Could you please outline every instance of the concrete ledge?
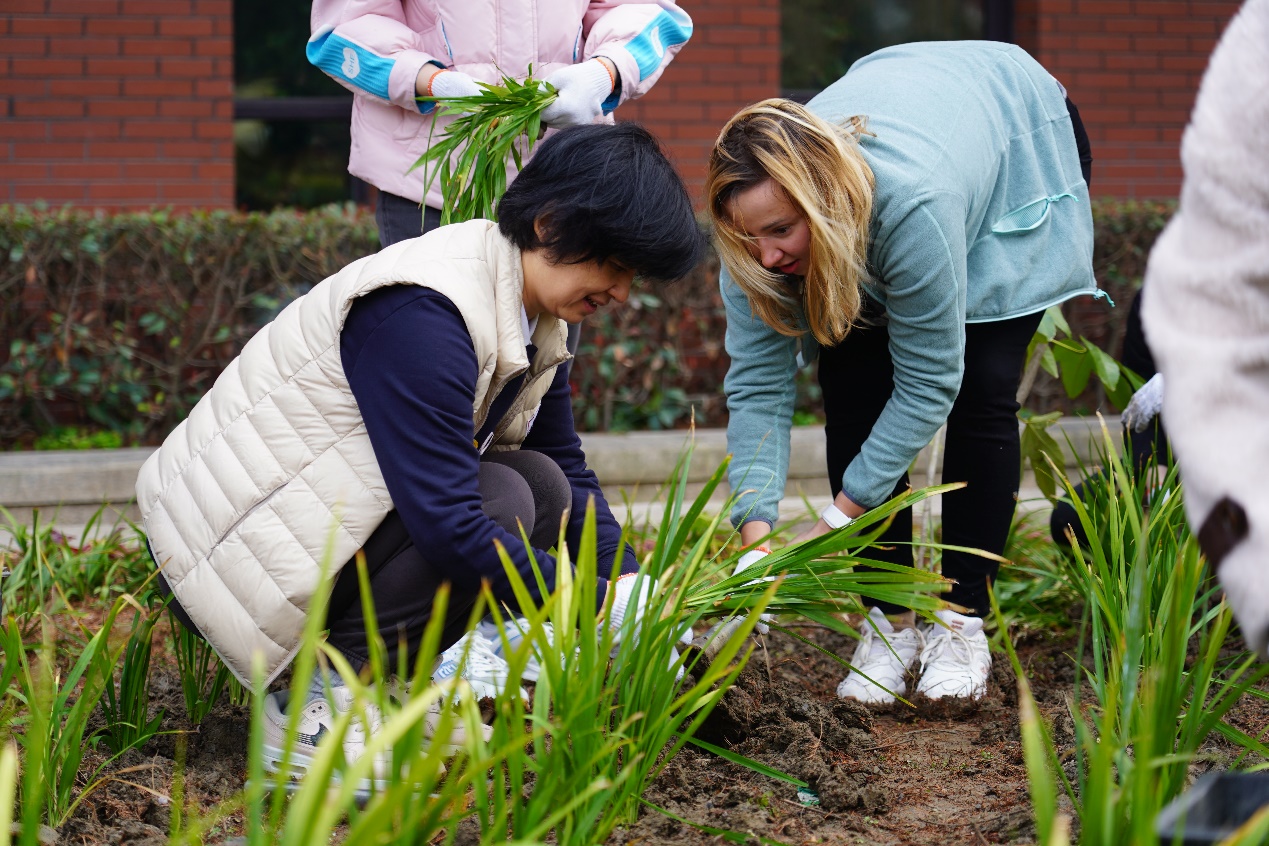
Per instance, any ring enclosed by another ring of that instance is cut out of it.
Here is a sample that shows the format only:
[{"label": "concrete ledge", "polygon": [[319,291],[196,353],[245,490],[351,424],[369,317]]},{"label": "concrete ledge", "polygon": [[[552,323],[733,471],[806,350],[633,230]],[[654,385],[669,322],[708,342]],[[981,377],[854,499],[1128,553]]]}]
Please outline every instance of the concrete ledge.
[{"label": "concrete ledge", "polygon": [[127,502],[133,499],[138,470],[154,449],[149,447],[111,450],[43,451],[0,453],[0,505],[10,509],[20,506],[46,506],[60,504],[100,504],[104,502]]},{"label": "concrete ledge", "polygon": [[[99,509],[106,507],[103,517],[107,529],[120,518],[140,519],[133,502],[137,474],[153,447],[112,450],[56,451],[0,453],[0,503],[19,524],[30,524],[35,509],[70,533],[77,534]],[[626,500],[637,519],[657,519],[658,509],[646,507],[670,477],[691,436],[685,429],[660,432],[582,434],[583,448],[619,518],[626,514]],[[806,499],[816,508],[829,501],[824,438],[821,426],[796,427],[791,434],[790,474],[781,511],[781,519],[794,519],[806,513]],[[1068,468],[1094,464],[1103,438],[1098,418],[1064,418],[1050,430],[1068,456]],[[695,431],[688,494],[694,496],[722,462],[726,454],[726,430],[704,429]],[[925,485],[930,452],[928,446],[916,461],[913,485]],[[1120,437],[1119,417],[1105,417],[1105,424],[1117,449]],[[728,493],[725,481],[718,494],[720,498]],[[1032,492],[1024,482],[1024,499]]]}]

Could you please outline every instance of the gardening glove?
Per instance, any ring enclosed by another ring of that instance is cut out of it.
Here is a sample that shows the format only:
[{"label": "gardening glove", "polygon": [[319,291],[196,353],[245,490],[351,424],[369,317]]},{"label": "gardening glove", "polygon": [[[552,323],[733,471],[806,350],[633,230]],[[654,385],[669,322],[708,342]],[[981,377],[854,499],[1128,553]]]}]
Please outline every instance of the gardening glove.
[{"label": "gardening glove", "polygon": [[[631,620],[631,631],[636,632],[649,603],[658,592],[657,582],[646,575],[640,578],[639,573],[629,573],[609,582],[608,591],[612,596],[612,601],[606,617],[600,624],[613,632],[613,641],[614,645],[620,642],[622,630],[627,620]],[[606,596],[605,605],[609,602]]]},{"label": "gardening glove", "polygon": [[1122,414],[1122,424],[1134,432],[1142,432],[1162,410],[1164,387],[1163,373],[1157,373],[1134,393]]},{"label": "gardening glove", "polygon": [[[741,555],[733,572],[733,577],[752,566],[771,553],[770,548],[763,546],[758,546]],[[773,615],[764,613],[760,616],[760,620],[755,626],[754,631],[764,636],[769,633],[769,623],[774,619]],[[761,581],[772,581],[774,577],[766,576]]]},{"label": "gardening glove", "polygon": [[448,70],[443,70],[433,76],[428,85],[427,95],[442,98],[455,98],[481,95],[482,90],[473,78],[463,72]]},{"label": "gardening glove", "polygon": [[[624,575],[609,583],[608,591],[613,593],[612,605],[604,622],[613,632],[613,656],[616,656],[621,637],[621,631],[627,620],[631,620],[630,624],[637,638],[638,628],[652,598],[658,594],[659,587],[656,581],[646,576],[640,578],[638,573]],[[676,680],[681,680],[685,674],[679,659],[679,653],[677,647],[670,647],[670,666],[676,670]],[[681,643],[686,640],[690,643],[690,627],[676,639]]]},{"label": "gardening glove", "polygon": [[615,86],[615,80],[605,64],[597,59],[563,67],[548,75],[545,80],[558,90],[558,97],[542,111],[542,122],[555,128],[592,123],[602,115],[602,104],[611,94]]}]

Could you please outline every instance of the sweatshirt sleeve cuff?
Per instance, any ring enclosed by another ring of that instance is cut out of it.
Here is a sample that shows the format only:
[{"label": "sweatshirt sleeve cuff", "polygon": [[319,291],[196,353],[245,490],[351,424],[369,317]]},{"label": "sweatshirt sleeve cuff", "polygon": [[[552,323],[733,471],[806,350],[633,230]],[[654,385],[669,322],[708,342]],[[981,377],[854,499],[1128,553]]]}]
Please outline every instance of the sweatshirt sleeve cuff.
[{"label": "sweatshirt sleeve cuff", "polygon": [[399,57],[394,65],[389,81],[389,89],[390,101],[403,108],[423,114],[427,114],[434,110],[435,104],[430,102],[422,102],[417,99],[416,81],[419,74],[425,65],[432,64],[440,68],[446,67],[440,61],[424,53],[410,52]]}]

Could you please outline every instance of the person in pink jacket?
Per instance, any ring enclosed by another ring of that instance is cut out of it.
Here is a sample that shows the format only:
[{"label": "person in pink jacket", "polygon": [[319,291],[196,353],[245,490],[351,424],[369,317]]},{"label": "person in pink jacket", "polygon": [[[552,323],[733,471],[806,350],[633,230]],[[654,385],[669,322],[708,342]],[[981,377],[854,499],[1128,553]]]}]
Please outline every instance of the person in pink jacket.
[{"label": "person in pink jacket", "polygon": [[311,36],[305,51],[310,62],[354,93],[349,172],[379,189],[376,217],[383,247],[439,226],[440,189],[435,183],[426,191],[423,169],[407,172],[433,139],[439,139],[451,117],[437,116],[431,103],[418,103],[416,96],[462,96],[479,93],[477,82],[498,82],[503,73],[523,80],[530,73],[557,86],[561,95],[543,114],[544,123],[555,128],[606,120],[621,102],[646,94],[692,33],[692,20],[670,0],[351,0],[314,0],[311,12]]}]

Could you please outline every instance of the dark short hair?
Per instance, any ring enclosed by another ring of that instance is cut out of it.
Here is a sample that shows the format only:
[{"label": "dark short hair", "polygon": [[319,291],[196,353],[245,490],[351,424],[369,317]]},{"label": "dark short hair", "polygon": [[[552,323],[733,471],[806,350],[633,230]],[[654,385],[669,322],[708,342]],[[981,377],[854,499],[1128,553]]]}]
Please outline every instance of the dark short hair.
[{"label": "dark short hair", "polygon": [[[685,186],[653,135],[637,124],[621,123],[614,125],[589,125],[565,128],[543,141],[529,162],[510,185],[498,205],[499,231],[522,250],[542,249],[557,263],[616,260],[645,278],[664,282],[686,276],[701,259],[706,244]],[[540,237],[533,224],[541,218],[543,231]]]}]

